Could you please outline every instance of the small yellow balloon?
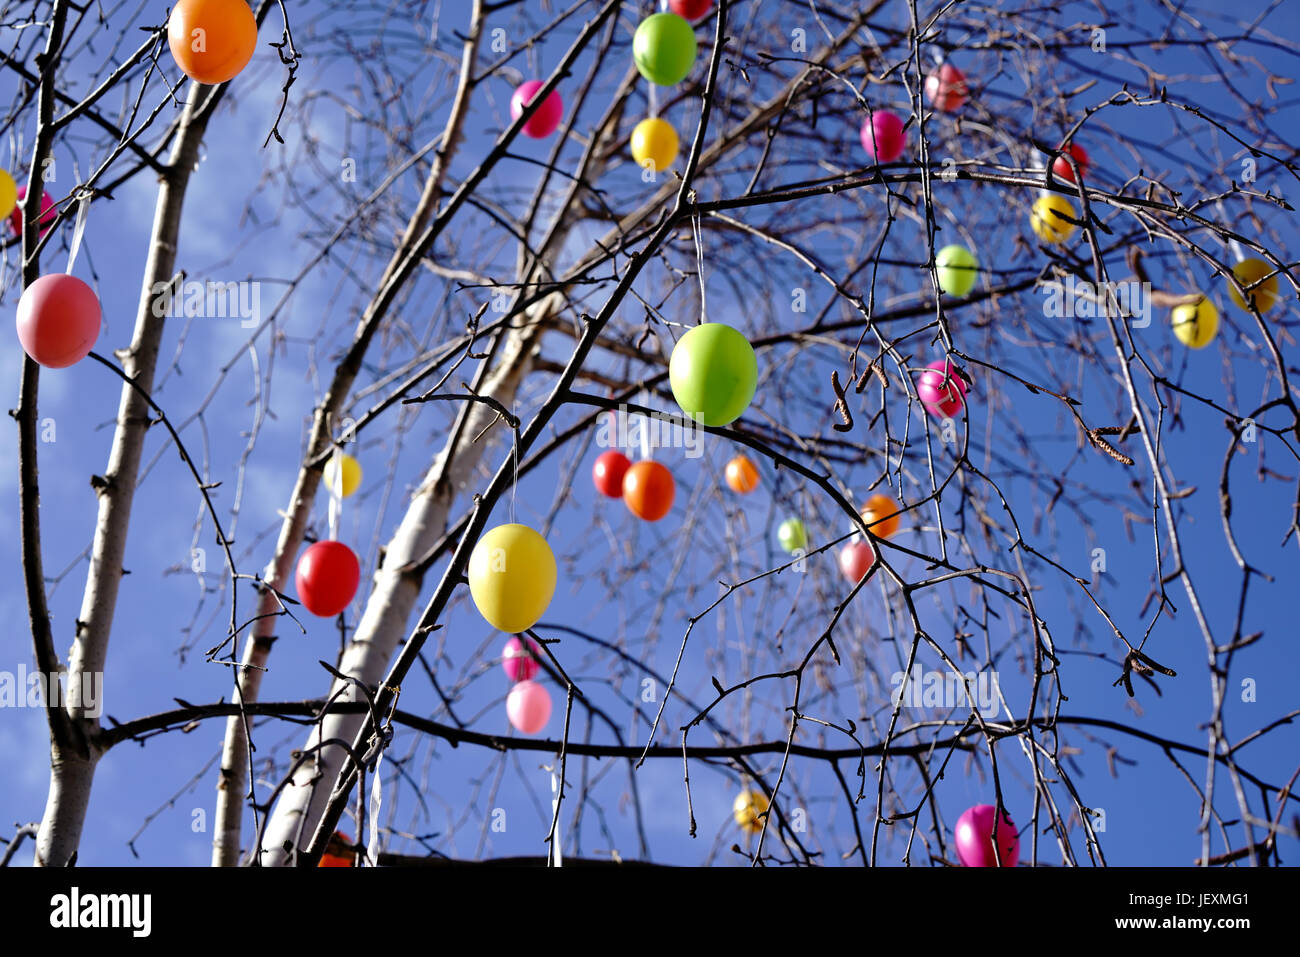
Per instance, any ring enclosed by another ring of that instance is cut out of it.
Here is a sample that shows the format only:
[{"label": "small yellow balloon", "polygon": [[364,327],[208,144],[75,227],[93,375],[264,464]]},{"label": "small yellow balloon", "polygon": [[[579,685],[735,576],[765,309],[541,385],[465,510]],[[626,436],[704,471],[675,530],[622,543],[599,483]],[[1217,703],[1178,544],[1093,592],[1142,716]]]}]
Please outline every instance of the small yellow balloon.
[{"label": "small yellow balloon", "polygon": [[17,187],[15,181],[7,171],[0,169],[0,221],[9,217],[16,205],[17,199]]},{"label": "small yellow balloon", "polygon": [[[1273,266],[1258,258],[1247,258],[1237,263],[1233,268],[1234,275],[1254,301],[1256,307],[1261,315],[1268,312],[1279,300],[1279,281]],[[1242,296],[1230,284],[1228,293],[1234,304],[1239,308],[1247,312],[1251,311]]]},{"label": "small yellow balloon", "polygon": [[1031,225],[1034,232],[1042,241],[1049,243],[1061,243],[1067,240],[1077,228],[1076,224],[1062,217],[1078,218],[1071,203],[1062,196],[1052,194],[1040,198],[1033,204],[1031,216]]},{"label": "small yellow balloon", "polygon": [[1219,323],[1219,316],[1216,307],[1203,295],[1198,301],[1176,306],[1172,313],[1171,320],[1174,333],[1182,343],[1192,348],[1202,348],[1215,338]]},{"label": "small yellow balloon", "polygon": [[522,524],[505,524],[494,528],[484,534],[474,547],[468,564],[468,577],[472,599],[481,615],[498,631],[515,634],[531,628],[545,613],[554,594],[557,578],[557,566],[551,548],[538,532]]},{"label": "small yellow balloon", "polygon": [[[351,496],[358,488],[362,479],[362,469],[358,461],[350,455],[344,454],[331,459],[327,464],[324,477],[327,485],[330,490],[344,498]],[[339,480],[340,464],[341,460],[341,486]]]},{"label": "small yellow balloon", "polygon": [[747,833],[756,834],[762,831],[764,824],[763,819],[759,816],[768,810],[769,804],[767,797],[759,791],[752,789],[747,789],[738,795],[733,805],[733,817],[739,827]]},{"label": "small yellow balloon", "polygon": [[659,118],[649,118],[639,122],[632,132],[630,146],[633,157],[637,164],[643,168],[649,167],[654,172],[666,171],[672,164],[677,155],[679,147],[679,139],[677,133],[669,123]]}]

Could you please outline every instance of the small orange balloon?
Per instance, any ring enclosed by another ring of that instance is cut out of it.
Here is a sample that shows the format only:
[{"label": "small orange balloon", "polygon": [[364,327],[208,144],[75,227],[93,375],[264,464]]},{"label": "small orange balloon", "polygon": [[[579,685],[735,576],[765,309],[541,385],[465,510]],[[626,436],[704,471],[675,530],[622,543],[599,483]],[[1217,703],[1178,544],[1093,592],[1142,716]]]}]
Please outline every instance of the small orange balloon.
[{"label": "small orange balloon", "polygon": [[352,845],[352,838],[344,832],[336,831],[330,838],[319,862],[317,867],[353,867],[356,857],[356,852]]},{"label": "small orange balloon", "polygon": [[878,494],[870,497],[862,507],[859,513],[874,535],[880,538],[890,538],[900,527],[900,516],[894,513],[901,512],[901,505],[888,495]]},{"label": "small orange balloon", "polygon": [[644,460],[635,463],[626,470],[623,485],[623,498],[629,509],[637,516],[647,521],[658,521],[670,511],[675,497],[675,483],[669,470],[660,463],[649,460]]},{"label": "small orange balloon", "polygon": [[725,479],[729,487],[737,493],[746,494],[758,487],[759,477],[756,467],[746,456],[736,456],[727,463],[725,470]]},{"label": "small orange balloon", "polygon": [[255,51],[257,40],[256,20],[246,0],[178,0],[171,14],[168,25],[168,44],[177,65],[190,78],[203,84],[219,84],[232,79],[246,66]]}]

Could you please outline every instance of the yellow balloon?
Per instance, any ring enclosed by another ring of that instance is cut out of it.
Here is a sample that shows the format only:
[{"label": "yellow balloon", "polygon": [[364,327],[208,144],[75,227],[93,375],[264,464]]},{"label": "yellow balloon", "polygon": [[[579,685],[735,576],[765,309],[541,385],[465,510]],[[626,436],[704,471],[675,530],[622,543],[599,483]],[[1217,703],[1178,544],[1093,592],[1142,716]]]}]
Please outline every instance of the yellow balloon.
[{"label": "yellow balloon", "polygon": [[1198,301],[1176,306],[1172,313],[1171,320],[1174,333],[1182,343],[1192,348],[1202,348],[1215,338],[1219,323],[1218,309],[1203,296]]},{"label": "yellow balloon", "polygon": [[[1237,279],[1247,290],[1260,314],[1267,313],[1279,300],[1279,281],[1273,266],[1258,258],[1247,258],[1237,263],[1233,268],[1233,272]],[[1241,295],[1230,284],[1229,289],[1230,297],[1237,307],[1247,312],[1251,311]]]},{"label": "yellow balloon", "polygon": [[670,124],[660,118],[650,118],[640,121],[632,132],[630,146],[634,160],[644,169],[648,164],[654,172],[662,172],[671,166],[678,152],[679,142],[677,133]]},{"label": "yellow balloon", "polygon": [[1077,218],[1074,208],[1068,200],[1056,194],[1051,194],[1038,199],[1032,207],[1031,226],[1036,235],[1046,243],[1061,243],[1067,240],[1077,228],[1074,223],[1061,217]]},{"label": "yellow balloon", "polygon": [[756,834],[762,831],[764,824],[763,819],[759,815],[768,810],[769,804],[767,797],[759,791],[752,789],[747,789],[738,795],[733,805],[733,817],[739,827],[747,833]]},{"label": "yellow balloon", "polygon": [[330,490],[344,498],[351,496],[358,488],[362,479],[362,469],[358,461],[350,455],[344,454],[338,457],[341,461],[342,482],[340,487],[339,476],[340,468],[337,460],[333,458],[327,463],[324,476],[327,485]]},{"label": "yellow balloon", "polygon": [[11,175],[7,171],[0,169],[0,220],[8,218],[16,205],[17,197],[17,186]]},{"label": "yellow balloon", "polygon": [[505,524],[487,531],[475,545],[469,561],[468,574],[471,595],[479,612],[494,628],[507,633],[520,633],[532,627],[545,613],[554,594],[557,578],[557,567],[553,553],[545,539],[535,530],[520,524]]}]

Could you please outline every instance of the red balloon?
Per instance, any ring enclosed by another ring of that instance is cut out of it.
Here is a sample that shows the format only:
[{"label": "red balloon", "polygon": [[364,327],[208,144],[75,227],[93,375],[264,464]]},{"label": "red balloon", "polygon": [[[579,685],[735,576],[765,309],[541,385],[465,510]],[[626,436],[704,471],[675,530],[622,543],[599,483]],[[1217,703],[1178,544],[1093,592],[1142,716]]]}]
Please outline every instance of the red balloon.
[{"label": "red balloon", "polygon": [[101,321],[100,303],[92,289],[80,279],[66,274],[50,274],[39,278],[22,293],[16,312],[17,335],[22,348],[33,361],[50,368],[65,368],[83,359],[93,347],[98,337]]},{"label": "red balloon", "polygon": [[689,21],[698,20],[707,14],[712,6],[712,0],[669,0],[669,7],[671,11]]},{"label": "red balloon", "polygon": [[[1090,160],[1085,150],[1079,145],[1072,143],[1066,146],[1063,151],[1070,154],[1078,165],[1080,173],[1086,175],[1090,165]],[[1075,183],[1074,174],[1067,159],[1063,156],[1057,156],[1052,165],[1052,171],[1055,177],[1070,183]]]},{"label": "red balloon", "polygon": [[876,110],[863,122],[860,132],[860,139],[865,150],[877,164],[891,162],[898,159],[904,152],[906,145],[906,134],[903,120],[895,113],[885,110]]},{"label": "red balloon", "polygon": [[918,396],[924,408],[933,415],[940,418],[955,418],[961,411],[965,404],[966,384],[957,371],[957,367],[948,360],[937,360],[928,364],[918,380],[916,385]]},{"label": "red balloon", "polygon": [[621,498],[623,494],[623,479],[631,464],[630,460],[619,451],[611,450],[603,453],[597,458],[592,471],[594,485],[601,494],[610,498]]},{"label": "red balloon", "polygon": [[[42,239],[48,231],[50,225],[55,219],[57,214],[52,200],[42,190],[40,198],[40,211],[38,223],[41,227],[40,234]],[[21,235],[25,213],[22,205],[26,195],[26,186],[20,186],[17,190],[17,202],[9,218],[9,225],[14,235]]]},{"label": "red balloon", "polygon": [[855,584],[867,575],[874,563],[874,555],[870,546],[864,541],[849,542],[842,550],[839,557],[840,569],[850,583]]},{"label": "red balloon", "polygon": [[967,101],[968,89],[964,73],[956,67],[946,62],[926,78],[924,87],[927,100],[935,109],[946,112],[954,112],[961,109]]},{"label": "red balloon", "polygon": [[[956,853],[961,864],[966,867],[996,867],[1000,856],[1002,867],[1015,867],[1018,862],[1019,841],[1016,828],[1006,811],[1002,813],[1001,821],[997,823],[997,809],[991,805],[978,805],[968,809],[959,817],[955,830]],[[995,855],[994,835],[995,827],[998,847]]]},{"label": "red balloon", "polygon": [[324,540],[311,545],[301,556],[296,569],[296,586],[301,603],[312,613],[321,617],[332,617],[342,612],[355,596],[360,581],[360,569],[357,557],[347,545],[335,540]]},{"label": "red balloon", "polygon": [[[542,104],[524,125],[521,132],[532,138],[544,138],[552,134],[560,124],[563,116],[563,104],[558,91],[552,90]],[[516,120],[523,115],[525,107],[530,104],[545,84],[540,80],[532,80],[519,85],[512,97],[510,105],[511,120]]]},{"label": "red balloon", "polygon": [[[509,679],[514,682],[531,680],[538,672],[540,668],[538,660],[541,656],[541,652],[536,643],[529,639],[527,643],[527,649],[517,636],[510,638],[503,649],[502,665]],[[531,649],[532,655],[528,654]]]}]

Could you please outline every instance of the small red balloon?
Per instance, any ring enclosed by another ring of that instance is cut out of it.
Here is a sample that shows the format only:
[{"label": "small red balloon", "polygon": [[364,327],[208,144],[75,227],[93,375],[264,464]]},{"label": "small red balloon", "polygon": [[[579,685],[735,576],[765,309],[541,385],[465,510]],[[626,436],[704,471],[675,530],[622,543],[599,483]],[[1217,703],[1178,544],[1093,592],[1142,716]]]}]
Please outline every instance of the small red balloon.
[{"label": "small red balloon", "polygon": [[870,546],[864,541],[849,542],[842,550],[839,557],[840,569],[848,581],[855,584],[866,576],[874,563],[874,555]]},{"label": "small red balloon", "polygon": [[[996,808],[992,805],[978,805],[968,809],[959,817],[955,830],[955,842],[957,857],[964,867],[997,867],[1000,861],[1002,867],[1015,867],[1018,862],[1019,840],[1016,828],[1008,814],[1004,811],[999,822]],[[997,851],[994,850],[994,832],[996,828]]]},{"label": "small red balloon", "polygon": [[[1057,156],[1052,165],[1052,171],[1055,177],[1070,183],[1075,183],[1074,173],[1068,160],[1063,156]],[[1086,175],[1090,165],[1090,161],[1086,152],[1081,146],[1071,143],[1064,148],[1063,152],[1070,154],[1077,164],[1081,174]]]},{"label": "small red balloon", "polygon": [[[40,211],[38,223],[41,227],[40,234],[42,239],[57,216],[53,202],[43,190],[40,197]],[[25,213],[22,205],[26,195],[26,186],[20,186],[17,190],[17,202],[9,217],[9,225],[14,235],[21,235]]]},{"label": "small red balloon", "polygon": [[961,109],[967,101],[968,89],[964,72],[949,63],[943,63],[938,69],[927,77],[924,88],[928,102],[936,109],[945,112],[954,112]]},{"label": "small red balloon", "polygon": [[669,0],[669,10],[689,21],[698,20],[707,14],[712,6],[712,0]]},{"label": "small red balloon", "polygon": [[526,680],[515,684],[507,698],[507,713],[510,723],[518,730],[526,734],[535,734],[541,731],[548,722],[552,708],[550,697],[545,688],[536,682]]},{"label": "small red balloon", "polygon": [[[532,138],[544,138],[552,134],[559,125],[563,116],[563,104],[558,91],[553,90],[524,125],[521,132]],[[545,84],[539,80],[532,80],[519,85],[512,97],[510,105],[511,120],[518,120],[523,114],[525,107],[529,105]]]},{"label": "small red balloon", "polygon": [[24,290],[16,311],[17,335],[22,348],[33,361],[50,368],[65,368],[83,359],[93,347],[99,334],[101,319],[100,303],[94,292],[85,282],[71,275],[51,274],[39,278]]},{"label": "small red balloon", "polygon": [[611,450],[603,453],[597,458],[592,470],[593,482],[597,490],[603,495],[610,498],[621,498],[623,494],[623,479],[631,464],[630,460],[619,451]]},{"label": "small red balloon", "polygon": [[526,647],[517,636],[510,638],[503,649],[502,664],[508,678],[513,682],[531,680],[538,672],[540,668],[539,661],[541,652],[536,643],[529,639]]},{"label": "small red balloon", "polygon": [[360,567],[357,557],[347,545],[335,540],[324,540],[311,545],[301,556],[296,569],[296,586],[301,603],[312,613],[321,617],[332,617],[342,612],[355,596],[360,581]]},{"label": "small red balloon", "polygon": [[903,120],[895,113],[884,110],[875,110],[863,123],[860,133],[860,139],[865,150],[877,164],[891,162],[897,159],[903,154],[906,144],[906,135]]},{"label": "small red balloon", "polygon": [[929,413],[940,418],[954,418],[960,413],[965,404],[966,384],[950,360],[937,360],[930,363],[917,381],[917,393],[922,404]]}]

